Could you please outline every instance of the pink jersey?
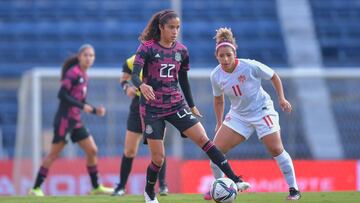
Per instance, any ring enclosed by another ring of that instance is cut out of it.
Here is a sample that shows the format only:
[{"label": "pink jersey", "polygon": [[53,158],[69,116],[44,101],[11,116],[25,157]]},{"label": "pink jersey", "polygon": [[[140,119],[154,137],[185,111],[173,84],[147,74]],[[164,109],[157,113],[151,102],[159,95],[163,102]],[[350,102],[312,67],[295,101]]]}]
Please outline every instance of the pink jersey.
[{"label": "pink jersey", "polygon": [[170,115],[176,112],[181,108],[186,105],[178,84],[178,71],[189,71],[189,57],[187,49],[183,44],[176,42],[174,44],[171,48],[162,47],[158,42],[152,40],[144,42],[140,45],[137,51],[134,63],[134,66],[140,66],[143,70],[143,82],[148,85],[152,86],[155,94],[155,100],[147,102],[143,96],[140,100],[142,116],[159,117]]}]

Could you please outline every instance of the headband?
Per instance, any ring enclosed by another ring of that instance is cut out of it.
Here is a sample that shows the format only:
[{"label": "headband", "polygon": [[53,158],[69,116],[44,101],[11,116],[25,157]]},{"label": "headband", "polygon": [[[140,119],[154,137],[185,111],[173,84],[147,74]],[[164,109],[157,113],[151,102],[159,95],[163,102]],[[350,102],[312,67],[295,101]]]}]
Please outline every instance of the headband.
[{"label": "headband", "polygon": [[235,51],[236,51],[236,47],[232,44],[228,42],[223,42],[219,44],[216,46],[216,52],[220,47],[225,46],[229,46]]},{"label": "headband", "polygon": [[159,19],[160,21],[166,16],[171,13],[176,13],[174,11],[170,10],[168,11],[166,11],[162,14],[161,14]]}]

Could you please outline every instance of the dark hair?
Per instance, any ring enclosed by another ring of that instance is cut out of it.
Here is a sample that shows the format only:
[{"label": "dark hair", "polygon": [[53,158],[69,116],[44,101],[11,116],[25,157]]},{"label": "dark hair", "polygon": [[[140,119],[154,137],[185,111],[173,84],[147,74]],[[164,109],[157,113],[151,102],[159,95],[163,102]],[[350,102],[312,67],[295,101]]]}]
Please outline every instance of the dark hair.
[{"label": "dark hair", "polygon": [[167,23],[169,19],[175,18],[179,17],[177,13],[175,11],[171,10],[164,10],[156,13],[155,13],[149,21],[147,25],[139,37],[139,41],[142,42],[154,39],[154,40],[159,41],[160,41],[161,33],[159,27],[160,24],[162,26]]},{"label": "dark hair", "polygon": [[66,59],[62,67],[61,76],[61,80],[64,79],[66,73],[68,69],[78,64],[79,64],[78,55],[79,54],[83,52],[85,49],[90,48],[94,49],[95,48],[91,45],[89,44],[85,44],[81,46],[78,51],[78,54],[74,55],[73,55]]}]

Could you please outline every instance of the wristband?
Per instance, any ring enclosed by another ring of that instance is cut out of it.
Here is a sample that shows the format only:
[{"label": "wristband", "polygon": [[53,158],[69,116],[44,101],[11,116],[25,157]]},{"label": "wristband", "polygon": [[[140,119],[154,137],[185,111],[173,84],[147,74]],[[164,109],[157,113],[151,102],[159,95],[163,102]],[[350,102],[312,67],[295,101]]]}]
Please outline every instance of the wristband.
[{"label": "wristband", "polygon": [[91,113],[96,114],[97,114],[97,110],[94,106],[93,109]]},{"label": "wristband", "polygon": [[122,80],[121,85],[123,89],[125,94],[126,94],[127,89],[130,85],[128,81],[126,80],[124,81],[123,82]]}]

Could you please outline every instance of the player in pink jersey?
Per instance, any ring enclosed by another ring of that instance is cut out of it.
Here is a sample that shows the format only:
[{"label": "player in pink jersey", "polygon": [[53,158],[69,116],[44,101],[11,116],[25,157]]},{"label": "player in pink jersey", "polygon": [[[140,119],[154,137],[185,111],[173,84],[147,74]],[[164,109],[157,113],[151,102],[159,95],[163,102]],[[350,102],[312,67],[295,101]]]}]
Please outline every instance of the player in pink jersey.
[{"label": "player in pink jersey", "polygon": [[[255,60],[241,59],[236,58],[236,52],[237,46],[231,30],[227,28],[219,28],[216,34],[216,47],[215,54],[219,64],[211,73],[211,81],[214,98],[214,109],[216,116],[216,122],[214,143],[224,154],[247,139],[256,131],[258,137],[264,144],[271,155],[276,161],[284,176],[289,187],[289,193],[288,200],[297,200],[301,197],[296,180],[294,167],[290,156],[285,150],[282,143],[280,132],[279,118],[269,94],[265,92],[261,85],[261,80],[271,80],[276,91],[281,109],[286,112],[292,112],[291,104],[285,99],[282,83],[279,76],[269,67]],[[224,108],[224,95],[228,97],[231,103],[230,109],[223,122]],[[215,178],[221,178],[223,174],[215,164],[211,163],[211,165]],[[209,194],[205,194],[204,199],[210,199]]]},{"label": "player in pink jersey", "polygon": [[60,99],[59,107],[54,120],[54,136],[49,154],[45,158],[40,168],[33,187],[29,192],[29,195],[40,196],[45,196],[40,187],[47,176],[49,169],[55,160],[60,154],[64,148],[67,142],[66,137],[68,133],[73,143],[77,143],[84,150],[86,157],[86,164],[93,188],[90,194],[109,194],[112,192],[112,188],[107,188],[98,183],[97,156],[97,147],[92,137],[81,121],[81,110],[87,113],[92,113],[99,116],[104,116],[106,109],[102,106],[96,108],[85,101],[86,100],[88,81],[87,70],[93,65],[95,58],[95,52],[93,46],[86,44],[81,46],[76,56],[71,57],[66,60],[62,68],[61,83],[61,87],[57,97]]},{"label": "player in pink jersey", "polygon": [[[193,101],[190,89],[187,73],[189,69],[189,55],[186,47],[176,40],[180,29],[180,20],[177,14],[171,10],[166,10],[155,13],[139,38],[141,42],[136,54],[132,76],[133,84],[140,89],[141,93],[140,103],[141,109],[141,114],[144,124],[144,136],[148,144],[151,155],[151,162],[147,169],[146,185],[144,193],[146,203],[158,203],[154,189],[158,174],[162,166],[165,156],[163,139],[165,126],[165,121],[167,121],[176,127],[180,131],[182,135],[191,139],[207,154],[212,161],[218,165],[225,174],[237,184],[239,190],[244,190],[248,188],[249,184],[242,181],[239,177],[235,175],[225,157],[215,146],[209,139],[204,129],[195,116],[201,116]],[[141,70],[143,71],[143,80],[141,81],[139,77]],[[186,103],[178,85],[179,84],[184,95]]]}]

